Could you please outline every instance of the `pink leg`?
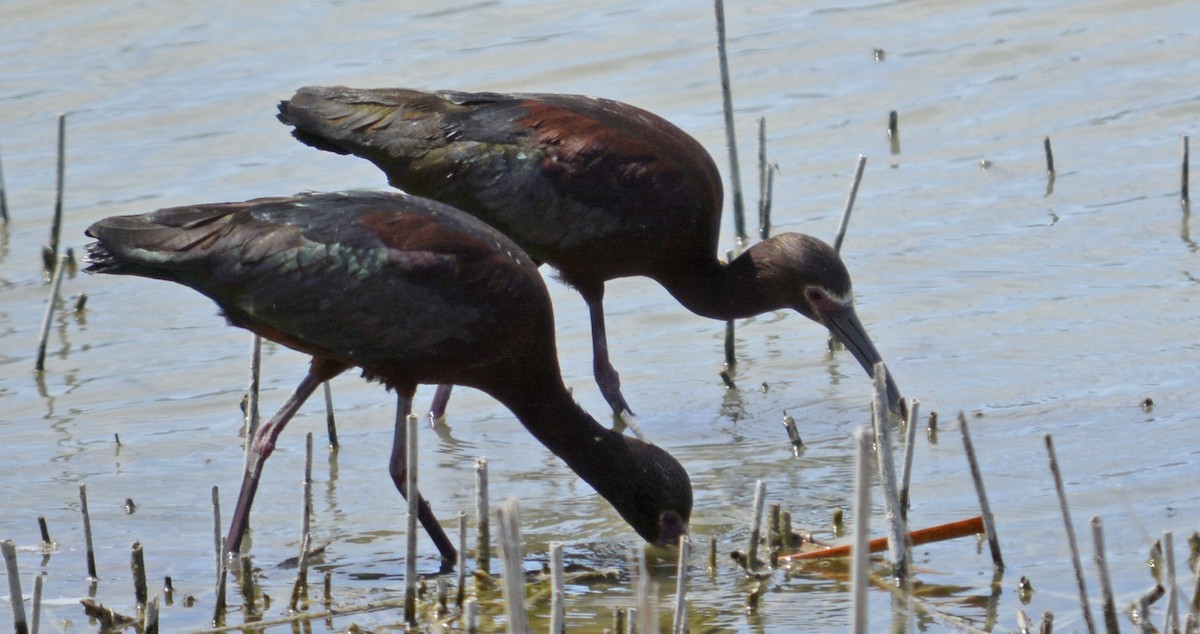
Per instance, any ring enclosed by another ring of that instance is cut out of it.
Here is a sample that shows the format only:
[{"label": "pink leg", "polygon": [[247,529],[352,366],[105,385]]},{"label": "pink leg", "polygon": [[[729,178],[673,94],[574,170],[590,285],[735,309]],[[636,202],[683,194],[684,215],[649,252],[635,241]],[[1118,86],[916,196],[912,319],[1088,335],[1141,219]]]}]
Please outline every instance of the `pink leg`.
[{"label": "pink leg", "polygon": [[226,555],[239,552],[251,508],[265,461],[274,450],[276,441],[283,429],[305,401],[321,384],[348,368],[344,365],[314,359],[307,374],[293,393],[271,420],[260,428],[249,441],[251,446],[239,496],[231,522],[226,542]]},{"label": "pink leg", "polygon": [[436,424],[436,422],[444,416],[448,403],[453,385],[449,384],[439,384],[436,389],[429,413],[429,420],[431,425]]},{"label": "pink leg", "polygon": [[618,373],[610,362],[607,347],[606,330],[603,309],[603,283],[593,285],[577,285],[588,306],[591,322],[593,345],[593,363],[595,379],[603,395],[617,415],[624,411],[633,414],[620,390],[620,381]]},{"label": "pink leg", "polygon": [[[397,388],[398,398],[393,445],[389,463],[389,472],[396,487],[404,498],[408,500],[407,483],[407,464],[406,429],[405,424],[407,417],[411,412],[411,403],[412,389],[405,395],[403,388]],[[453,562],[457,561],[457,550],[434,515],[428,502],[418,491],[418,519],[434,543],[445,562]],[[448,397],[450,385],[439,386],[439,388],[445,387]]]}]

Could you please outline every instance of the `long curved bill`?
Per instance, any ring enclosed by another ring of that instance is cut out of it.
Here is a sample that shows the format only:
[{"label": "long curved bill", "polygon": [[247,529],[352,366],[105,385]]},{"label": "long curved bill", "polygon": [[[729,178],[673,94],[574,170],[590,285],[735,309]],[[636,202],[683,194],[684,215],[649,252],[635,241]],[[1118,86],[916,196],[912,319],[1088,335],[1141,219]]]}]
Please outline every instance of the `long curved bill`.
[{"label": "long curved bill", "polygon": [[[847,306],[839,311],[822,314],[823,321],[835,338],[845,346],[866,371],[869,376],[873,376],[874,365],[883,360],[851,305]],[[902,416],[904,412],[900,392],[889,370],[886,377],[887,403],[890,412]]]}]

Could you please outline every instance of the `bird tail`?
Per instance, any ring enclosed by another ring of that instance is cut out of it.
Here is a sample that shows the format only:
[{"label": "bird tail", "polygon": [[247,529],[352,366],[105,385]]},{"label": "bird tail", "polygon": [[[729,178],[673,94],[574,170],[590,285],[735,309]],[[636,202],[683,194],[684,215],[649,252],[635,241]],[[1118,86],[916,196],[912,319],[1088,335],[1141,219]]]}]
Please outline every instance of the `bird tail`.
[{"label": "bird tail", "polygon": [[169,208],[143,215],[115,216],[97,221],[86,230],[85,234],[98,240],[87,246],[85,273],[131,275],[175,281],[179,271],[203,265],[204,248],[226,227],[222,221],[239,208],[241,204],[216,204],[191,207]]},{"label": "bird tail", "polygon": [[83,271],[90,274],[99,273],[120,273],[119,269],[124,263],[102,243],[98,241],[87,245],[85,259],[86,266]]}]

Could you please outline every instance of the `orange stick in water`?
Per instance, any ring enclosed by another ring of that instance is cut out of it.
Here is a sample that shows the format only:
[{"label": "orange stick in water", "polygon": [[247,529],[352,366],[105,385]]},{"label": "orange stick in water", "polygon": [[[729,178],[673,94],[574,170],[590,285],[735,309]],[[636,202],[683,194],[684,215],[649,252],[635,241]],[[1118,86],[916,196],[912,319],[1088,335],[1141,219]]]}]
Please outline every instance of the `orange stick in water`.
[{"label": "orange stick in water", "polygon": [[[981,533],[984,529],[981,515],[968,519],[909,532],[907,536],[914,546],[938,541],[942,541]],[[799,553],[780,557],[780,561],[790,561],[850,556],[851,552],[851,545],[842,545],[803,553]],[[869,542],[869,552],[879,552],[887,549],[887,538],[878,538]]]}]

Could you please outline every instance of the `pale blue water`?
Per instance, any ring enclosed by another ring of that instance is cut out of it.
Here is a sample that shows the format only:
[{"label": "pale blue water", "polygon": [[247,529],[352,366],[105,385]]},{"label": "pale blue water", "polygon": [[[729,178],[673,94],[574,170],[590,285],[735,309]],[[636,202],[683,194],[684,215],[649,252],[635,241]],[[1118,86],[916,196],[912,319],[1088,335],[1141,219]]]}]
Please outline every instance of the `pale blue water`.
[{"label": "pale blue water", "polygon": [[[766,116],[770,160],[776,164],[774,228],[832,237],[858,154],[869,160],[843,254],[855,280],[859,312],[905,393],[942,417],[937,445],[921,439],[913,479],[913,524],[932,525],[978,514],[954,417],[967,411],[1009,567],[993,595],[989,555],[969,539],[916,549],[923,582],[963,588],[933,605],[988,630],[1015,630],[1017,612],[1055,611],[1058,631],[1084,630],[1042,439],[1053,433],[1093,596],[1098,594],[1088,519],[1104,519],[1118,605],[1127,605],[1153,583],[1144,563],[1150,542],[1174,530],[1180,579],[1190,589],[1184,542],[1200,525],[1196,371],[1198,355],[1197,248],[1178,202],[1180,134],[1195,134],[1200,115],[1199,8],[1190,2],[1108,2],[1037,3],[730,3],[728,29],[743,177],[754,204],[755,118]],[[195,607],[163,606],[164,631],[200,630],[211,612],[213,568],[210,487],[220,485],[227,516],[240,474],[239,402],[248,378],[249,334],[226,327],[209,301],[170,284],[125,278],[72,277],[63,284],[64,296],[89,295],[86,313],[54,317],[45,375],[32,374],[46,287],[39,267],[54,200],[55,114],[69,111],[64,245],[81,251],[84,227],[101,217],[174,205],[328,189],[385,187],[372,165],[302,147],[274,119],[275,103],[306,83],[589,93],[631,102],[666,116],[700,139],[727,172],[711,5],[687,2],[255,3],[52,3],[11,0],[0,7],[0,151],[12,222],[0,230],[0,419],[7,466],[0,478],[0,537],[18,543],[24,593],[44,574],[43,631],[93,632],[76,600],[87,595],[77,485],[87,482],[100,567],[97,601],[132,613],[127,547],[140,539],[153,579],[173,576],[178,593],[195,595]],[[612,282],[607,298],[612,356],[644,430],[688,466],[698,493],[692,533],[702,545],[715,535],[724,554],[745,542],[753,482],[760,477],[801,529],[824,535],[833,507],[852,503],[852,428],[867,422],[868,381],[847,353],[826,357],[823,331],[794,313],[778,313],[738,323],[738,392],[720,382],[723,324],[690,315],[650,281]],[[424,490],[447,520],[473,505],[473,459],[490,458],[493,499],[520,498],[529,561],[543,560],[547,541],[564,541],[575,564],[621,567],[634,537],[617,516],[491,400],[463,390],[453,400],[449,431],[422,433]],[[349,606],[402,596],[404,510],[385,475],[393,397],[349,374],[333,384],[343,447],[334,460],[318,452],[314,529],[339,602]],[[771,576],[756,614],[742,609],[751,585],[726,563],[709,579],[696,552],[691,608],[723,630],[782,632],[848,629],[850,597],[845,587],[814,573]],[[322,407],[312,402],[281,439],[255,510],[254,552],[274,601],[266,617],[283,615],[293,573],[275,566],[297,552],[304,432],[324,429]],[[591,379],[588,322],[579,296],[552,281],[563,373],[583,406],[600,416],[607,411]],[[612,607],[630,604],[628,585],[571,588],[572,625],[606,626]],[[263,411],[272,413],[302,376],[305,359],[280,347],[267,347]],[[400,610],[315,623],[318,631],[397,628]],[[792,459],[780,421],[785,409],[799,420],[808,449]],[[869,609],[874,631],[893,618],[889,594],[874,591]],[[45,515],[60,549],[45,560],[38,552],[37,515]],[[1050,135],[1059,172],[1047,196],[1042,140]],[[885,129],[889,109],[899,112],[901,154],[891,155]],[[420,571],[436,572],[435,550],[422,538]],[[1027,606],[1015,594],[1021,575],[1037,589]],[[657,580],[667,594],[675,578],[664,564]]]}]

